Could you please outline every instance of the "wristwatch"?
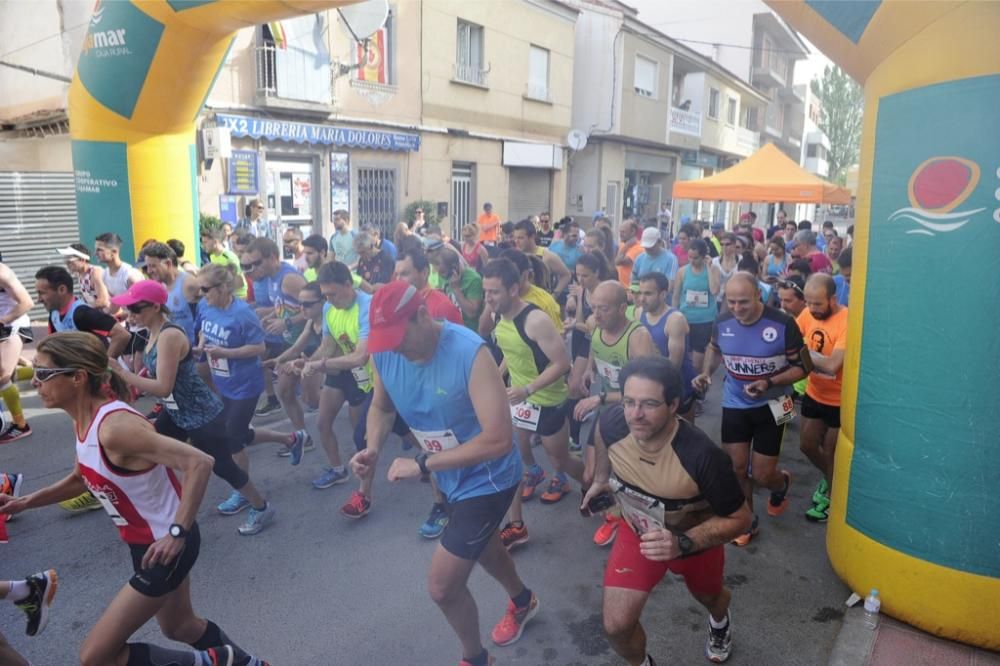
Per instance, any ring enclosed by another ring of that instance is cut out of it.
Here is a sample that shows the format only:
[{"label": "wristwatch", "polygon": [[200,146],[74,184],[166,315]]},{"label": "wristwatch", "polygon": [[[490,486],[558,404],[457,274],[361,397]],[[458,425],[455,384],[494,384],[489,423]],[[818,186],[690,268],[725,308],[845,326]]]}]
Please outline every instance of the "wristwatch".
[{"label": "wristwatch", "polygon": [[767,377],[766,380],[767,388],[770,389],[774,386],[774,384],[771,377]]},{"label": "wristwatch", "polygon": [[686,534],[682,533],[676,536],[677,543],[682,555],[689,555],[694,549],[694,543]]},{"label": "wristwatch", "polygon": [[175,523],[169,526],[169,535],[175,538],[184,538],[188,535],[188,531],[181,524]]},{"label": "wristwatch", "polygon": [[421,452],[416,455],[414,459],[418,466],[422,474],[426,475],[430,474],[430,470],[427,468],[426,464],[428,456],[426,452]]},{"label": "wristwatch", "polygon": [[604,390],[602,390],[599,395],[599,401],[601,405],[605,405],[606,404],[607,396],[607,392]]}]

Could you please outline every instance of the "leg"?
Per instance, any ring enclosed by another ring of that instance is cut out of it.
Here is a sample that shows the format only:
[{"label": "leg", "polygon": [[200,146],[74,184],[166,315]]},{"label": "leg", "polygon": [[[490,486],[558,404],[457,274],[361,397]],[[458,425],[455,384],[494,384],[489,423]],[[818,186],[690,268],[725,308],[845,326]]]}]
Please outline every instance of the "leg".
[{"label": "leg", "polygon": [[519,595],[525,590],[525,586],[518,574],[513,560],[507,550],[503,546],[499,537],[499,533],[494,533],[479,557],[479,563],[487,573],[502,585],[509,597],[513,598]]},{"label": "leg", "polygon": [[732,460],[734,472],[747,500],[752,512],[753,509],[753,479],[749,477],[750,446],[750,442],[741,442],[735,443],[723,442],[722,447]]},{"label": "leg", "polygon": [[532,451],[531,440],[532,433],[519,428],[515,428],[518,447],[521,455],[522,461],[525,467],[535,467],[537,463]]},{"label": "leg", "polygon": [[632,666],[638,666],[644,662],[646,657],[646,634],[640,622],[641,613],[650,593],[639,590],[615,587],[605,587],[602,612],[604,629],[615,652]]},{"label": "leg", "polygon": [[322,445],[332,467],[339,467],[343,465],[339,451],[339,445],[333,427],[334,421],[345,401],[345,396],[342,390],[324,385],[320,395],[319,411],[316,424]]},{"label": "leg", "polygon": [[314,374],[301,380],[300,384],[301,396],[302,400],[310,409],[314,410],[318,408],[323,379],[323,374]]},{"label": "leg", "polygon": [[29,666],[29,664],[6,640],[2,633],[0,633],[0,663],[4,666]]},{"label": "leg", "polygon": [[836,448],[839,437],[839,428],[831,428],[826,430],[822,447],[822,452],[825,464],[824,475],[831,488],[832,486]]},{"label": "leg", "polygon": [[732,596],[731,591],[727,588],[723,587],[718,593],[712,594],[695,594],[693,591],[691,595],[709,611],[713,619],[720,623],[725,621]]},{"label": "leg", "polygon": [[800,451],[827,477],[827,459],[823,449],[827,432],[827,427],[821,419],[802,416],[800,424]]},{"label": "leg", "polygon": [[23,347],[23,341],[17,333],[13,333],[7,339],[0,342],[0,393],[10,412],[15,425],[21,428],[26,426],[23,410],[21,405],[19,392],[17,387],[11,380]]},{"label": "leg", "polygon": [[752,477],[753,481],[756,485],[764,487],[771,491],[780,491],[784,489],[786,484],[786,478],[784,474],[778,470],[778,456],[774,456],[766,455],[755,452],[752,455]]},{"label": "leg", "polygon": [[584,470],[584,462],[569,453],[569,424],[565,420],[559,431],[552,435],[542,437],[542,443],[557,473],[563,473],[582,483]]},{"label": "leg", "polygon": [[236,661],[247,659],[249,655],[237,645],[214,623],[198,616],[192,606],[190,592],[190,577],[187,577],[179,587],[164,597],[165,603],[156,615],[156,619],[164,636],[170,640],[187,644],[196,650],[201,650],[228,645],[232,647]]},{"label": "leg", "polygon": [[139,593],[129,585],[125,585],[115,597],[86,637],[80,649],[80,661],[82,666],[126,666],[129,654],[129,647],[126,642],[143,624],[158,613],[166,601],[165,597],[149,597]]},{"label": "leg", "polygon": [[254,445],[264,443],[272,442],[287,445],[292,442],[293,437],[293,433],[286,433],[275,430],[255,427],[253,431],[253,438],[250,443]]},{"label": "leg", "polygon": [[301,384],[299,375],[283,374],[279,375],[276,390],[277,396],[290,420],[294,429],[299,430],[305,429],[304,415],[301,404],[296,395],[296,388]]},{"label": "leg", "polygon": [[[433,555],[428,578],[428,586],[431,598],[437,604],[456,633],[462,645],[463,657],[473,658],[481,654],[483,650],[480,634],[478,610],[471,593],[467,586],[467,580],[476,561],[463,559],[449,553],[443,546],[439,545]],[[494,536],[497,546],[502,550],[498,537]]]}]

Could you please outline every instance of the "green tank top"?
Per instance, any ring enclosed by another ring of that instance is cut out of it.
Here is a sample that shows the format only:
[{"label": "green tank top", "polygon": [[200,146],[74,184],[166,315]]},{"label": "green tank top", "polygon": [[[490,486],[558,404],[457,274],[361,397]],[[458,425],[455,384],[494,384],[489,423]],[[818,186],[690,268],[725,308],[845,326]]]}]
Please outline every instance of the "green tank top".
[{"label": "green tank top", "polygon": [[595,358],[596,373],[601,383],[602,390],[606,392],[620,392],[619,373],[629,359],[628,354],[628,346],[630,337],[633,332],[643,326],[639,323],[631,320],[627,327],[620,337],[613,344],[608,344],[603,341],[601,328],[595,329],[591,339],[591,349]]},{"label": "green tank top", "polygon": [[[360,330],[359,307],[359,300],[357,296],[350,308],[340,309],[331,306],[326,309],[325,318],[328,331],[343,354],[349,354],[354,352],[359,339]],[[365,392],[370,392],[374,388],[371,379],[372,374],[371,357],[363,367],[353,368],[350,371],[361,390]]]},{"label": "green tank top", "polygon": [[[495,329],[496,340],[504,355],[511,378],[511,386],[526,386],[537,378],[551,362],[539,345],[528,337],[525,328],[525,323],[529,313],[540,308],[528,303],[525,308],[512,320],[501,318]],[[526,401],[540,407],[551,407],[563,404],[568,399],[568,386],[564,377],[532,394]]]}]

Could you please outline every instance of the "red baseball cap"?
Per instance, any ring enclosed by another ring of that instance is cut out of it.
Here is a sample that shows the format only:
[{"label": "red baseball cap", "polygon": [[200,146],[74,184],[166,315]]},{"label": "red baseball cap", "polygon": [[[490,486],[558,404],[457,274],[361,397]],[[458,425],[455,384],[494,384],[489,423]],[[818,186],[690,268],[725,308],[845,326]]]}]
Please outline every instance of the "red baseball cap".
[{"label": "red baseball cap", "polygon": [[143,280],[133,284],[127,291],[112,298],[110,302],[116,305],[126,307],[141,302],[148,302],[162,305],[166,304],[168,296],[166,288],[162,283],[152,280]]},{"label": "red baseball cap", "polygon": [[370,353],[392,351],[399,347],[404,337],[409,320],[424,303],[424,299],[410,283],[400,280],[396,280],[380,288],[373,297],[370,306],[370,329],[367,348]]}]

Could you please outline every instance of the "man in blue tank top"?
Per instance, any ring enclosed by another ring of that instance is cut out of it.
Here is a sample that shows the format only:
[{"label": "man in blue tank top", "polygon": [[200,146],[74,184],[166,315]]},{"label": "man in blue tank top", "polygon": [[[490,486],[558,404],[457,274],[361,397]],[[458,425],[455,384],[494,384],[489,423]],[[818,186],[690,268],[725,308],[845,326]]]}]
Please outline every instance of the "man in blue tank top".
[{"label": "man in blue tank top", "polygon": [[77,331],[89,332],[95,335],[108,345],[109,358],[115,358],[123,352],[130,339],[129,333],[110,315],[103,311],[90,307],[75,297],[73,291],[74,283],[71,274],[62,266],[48,266],[40,269],[35,276],[36,280],[35,287],[40,300],[49,313],[49,334],[60,332]]},{"label": "man in blue tank top", "polygon": [[[717,317],[705,358],[705,371],[693,380],[695,388],[707,392],[713,373],[723,361],[727,370],[723,390],[722,445],[733,461],[734,470],[752,510],[754,483],[770,490],[767,514],[779,517],[787,507],[791,473],[777,468],[785,424],[795,416],[790,393],[791,385],[805,376],[811,368],[808,351],[799,328],[794,319],[786,313],[762,304],[756,274],[737,272],[731,276],[724,291],[729,311]],[[746,546],[758,531],[758,518],[754,515],[751,530],[732,541],[737,546]]]},{"label": "man in blue tank top", "polygon": [[196,345],[194,320],[194,311],[200,299],[200,294],[197,282],[186,272],[179,268],[176,253],[165,243],[153,243],[145,247],[146,268],[150,278],[162,283],[167,288],[168,294],[167,307],[170,313],[170,321],[184,329],[192,346]]},{"label": "man in blue tank top", "polygon": [[495,644],[505,646],[519,639],[525,625],[537,613],[538,599],[522,582],[500,538],[499,527],[518,488],[523,466],[512,439],[512,424],[505,387],[497,366],[481,338],[465,327],[432,319],[418,290],[404,281],[393,281],[377,291],[371,302],[368,346],[374,366],[374,392],[367,419],[367,447],[351,460],[354,473],[370,483],[381,449],[397,414],[405,419],[423,449],[415,458],[395,458],[387,472],[390,481],[419,477],[423,473],[432,473],[446,500],[450,519],[433,557],[429,579],[430,594],[459,636],[463,652],[462,666],[486,666],[492,661],[481,643],[476,605],[466,581],[477,562],[503,586],[510,599],[505,615],[491,633]]}]

